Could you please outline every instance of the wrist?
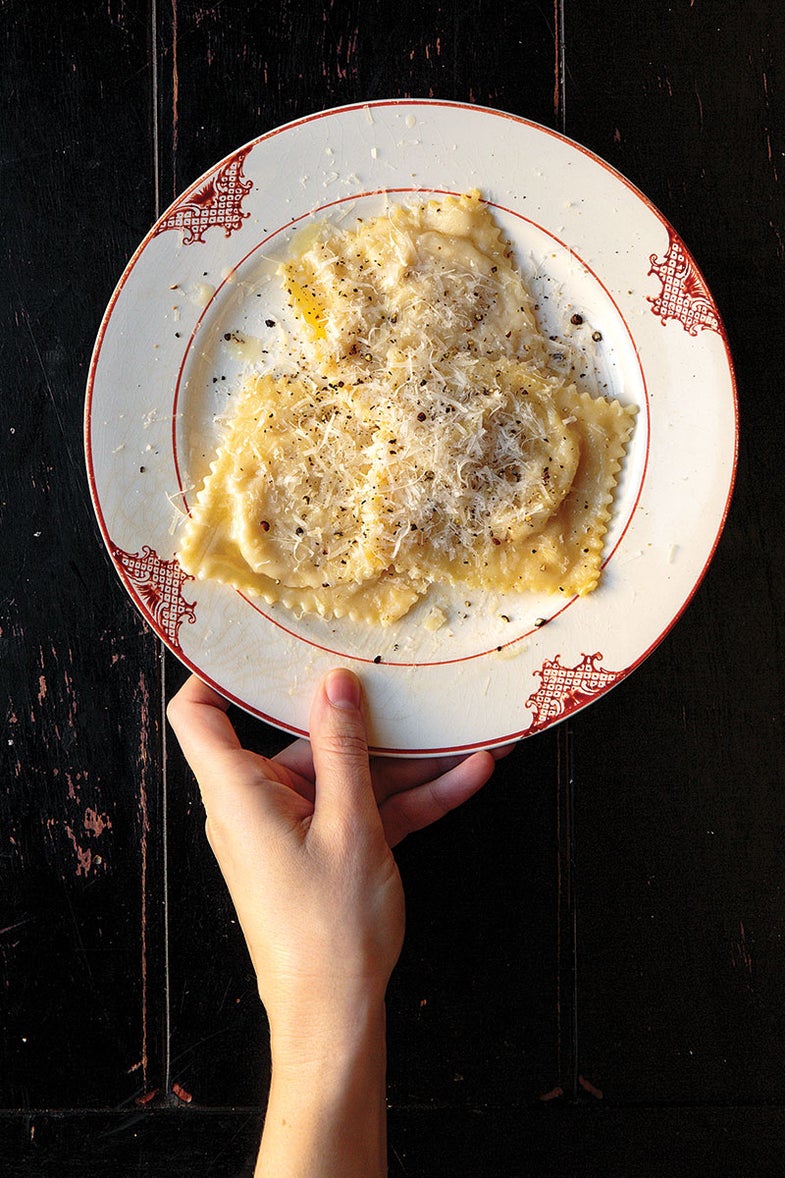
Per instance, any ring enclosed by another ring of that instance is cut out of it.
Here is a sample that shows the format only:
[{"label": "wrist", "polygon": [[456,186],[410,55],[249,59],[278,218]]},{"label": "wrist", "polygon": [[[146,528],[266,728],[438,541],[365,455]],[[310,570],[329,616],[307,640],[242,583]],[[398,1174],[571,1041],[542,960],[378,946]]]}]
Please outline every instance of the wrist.
[{"label": "wrist", "polygon": [[271,1055],[274,1072],[318,1070],[326,1069],[331,1072],[355,1069],[358,1061],[379,1060],[384,1065],[386,1033],[386,1013],[384,995],[365,991],[347,992],[344,987],[322,988],[316,997],[309,995],[305,1001],[291,1003],[280,1016],[269,1011]]},{"label": "wrist", "polygon": [[323,1178],[382,1178],[386,1173],[386,1065],[384,1000],[355,1002],[352,1018],[345,1004],[326,1012],[321,1003],[308,1009],[306,1021],[295,1027],[292,1021],[271,1026],[272,1082],[256,1174],[265,1178],[293,1175]]}]

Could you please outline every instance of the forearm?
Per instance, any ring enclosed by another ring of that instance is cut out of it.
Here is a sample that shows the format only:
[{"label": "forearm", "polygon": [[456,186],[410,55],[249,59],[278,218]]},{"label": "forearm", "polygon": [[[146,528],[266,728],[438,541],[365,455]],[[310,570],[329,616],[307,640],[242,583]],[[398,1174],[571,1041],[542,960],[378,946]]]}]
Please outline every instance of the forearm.
[{"label": "forearm", "polygon": [[376,1002],[368,1010],[357,1009],[310,1036],[272,1034],[272,1082],[255,1178],[382,1178],[387,1172],[386,1115],[386,1058],[384,1002]]}]

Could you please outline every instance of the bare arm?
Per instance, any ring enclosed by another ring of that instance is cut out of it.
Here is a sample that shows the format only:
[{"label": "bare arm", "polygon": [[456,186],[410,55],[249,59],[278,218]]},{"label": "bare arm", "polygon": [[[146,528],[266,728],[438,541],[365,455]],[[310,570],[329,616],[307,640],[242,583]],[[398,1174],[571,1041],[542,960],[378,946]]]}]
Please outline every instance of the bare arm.
[{"label": "bare arm", "polygon": [[207,835],[230,890],[249,949],[271,1030],[272,1080],[256,1178],[374,1178],[386,1174],[385,991],[404,938],[404,896],[391,846],[411,831],[430,823],[477,791],[492,773],[493,759],[487,752],[435,765],[428,761],[374,762],[369,761],[360,681],[348,671],[329,672],[316,691],[311,713],[311,742],[298,741],[272,761],[242,749],[226,714],[227,702],[193,676],[170,703],[169,719],[200,784],[207,817]]}]

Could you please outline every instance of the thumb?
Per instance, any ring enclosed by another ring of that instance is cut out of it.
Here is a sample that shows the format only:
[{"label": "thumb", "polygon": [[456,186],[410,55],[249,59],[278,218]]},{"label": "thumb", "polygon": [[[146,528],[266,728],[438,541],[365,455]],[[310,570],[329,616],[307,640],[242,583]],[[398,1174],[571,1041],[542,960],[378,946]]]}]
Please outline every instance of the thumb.
[{"label": "thumb", "polygon": [[339,668],[328,672],[319,685],[311,707],[310,732],[316,787],[313,823],[340,821],[350,817],[373,824],[381,822],[372,786],[365,720],[363,713],[363,693],[359,678],[347,669]]}]

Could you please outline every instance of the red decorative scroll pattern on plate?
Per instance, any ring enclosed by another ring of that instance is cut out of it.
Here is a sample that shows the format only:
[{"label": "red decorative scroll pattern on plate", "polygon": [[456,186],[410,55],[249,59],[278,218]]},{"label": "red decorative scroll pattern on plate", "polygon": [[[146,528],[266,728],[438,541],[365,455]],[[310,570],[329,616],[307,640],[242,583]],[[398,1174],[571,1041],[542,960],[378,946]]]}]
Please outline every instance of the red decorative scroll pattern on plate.
[{"label": "red decorative scroll pattern on plate", "polygon": [[675,234],[671,232],[669,247],[663,259],[658,259],[656,255],[650,255],[651,267],[648,274],[655,274],[663,285],[659,296],[649,298],[653,313],[661,318],[663,323],[671,319],[678,320],[690,335],[695,336],[702,330],[720,331],[719,316],[706,286]]},{"label": "red decorative scroll pattern on plate", "polygon": [[168,561],[160,559],[153,549],[145,544],[140,552],[130,554],[116,547],[111,551],[115,559],[127,575],[144,607],[145,611],[156,627],[165,637],[174,650],[181,652],[179,632],[182,621],[196,622],[195,603],[186,602],[182,594],[182,585],[194,577],[184,573],[175,558]]},{"label": "red decorative scroll pattern on plate", "polygon": [[526,701],[526,706],[534,711],[534,719],[529,734],[539,731],[578,708],[588,703],[609,688],[621,677],[621,673],[608,670],[600,665],[601,651],[591,655],[585,655],[575,667],[566,667],[561,664],[559,654],[552,660],[546,659],[541,668],[532,673],[540,677],[540,686]]},{"label": "red decorative scroll pattern on plate", "polygon": [[205,232],[214,226],[223,227],[226,238],[234,231],[240,229],[243,221],[250,214],[242,211],[243,200],[253,187],[253,182],[244,177],[242,166],[249,150],[245,150],[238,153],[220,167],[195,190],[176,203],[170,211],[156,225],[153,237],[167,230],[181,230],[184,246],[203,241]]}]

